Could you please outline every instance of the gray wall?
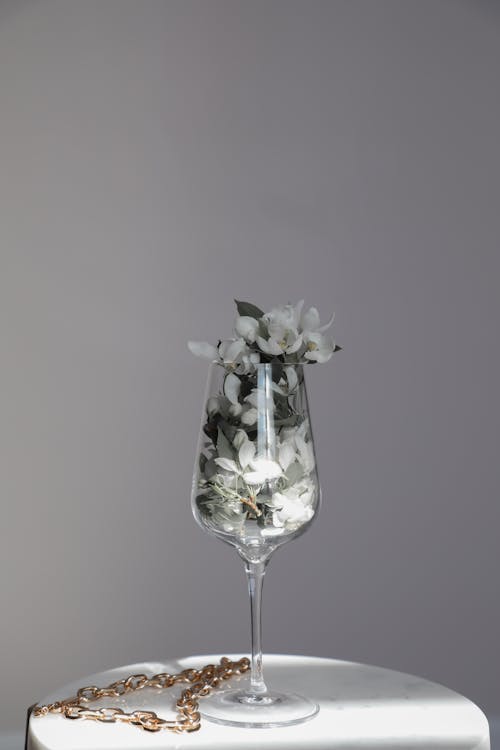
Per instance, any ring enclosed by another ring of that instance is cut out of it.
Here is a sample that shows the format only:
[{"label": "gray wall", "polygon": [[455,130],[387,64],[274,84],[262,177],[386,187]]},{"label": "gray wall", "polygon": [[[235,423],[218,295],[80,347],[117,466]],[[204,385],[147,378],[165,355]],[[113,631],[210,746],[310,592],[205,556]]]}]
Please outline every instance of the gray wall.
[{"label": "gray wall", "polygon": [[500,7],[486,0],[305,1],[5,0],[0,5],[0,485],[1,499],[0,728],[21,727],[25,706],[63,682],[120,663],[196,653],[247,651],[248,613],[242,566],[233,551],[201,533],[189,514],[189,493],[206,367],[185,348],[187,338],[212,339],[231,330],[234,296],[265,306],[300,298],[337,317],[337,339],[346,349],[329,365],[310,369],[310,396],[325,501],[320,522],[305,537],[276,554],[265,585],[265,649],[362,660],[424,675],[466,693],[489,711],[499,707],[498,669],[499,383]]}]

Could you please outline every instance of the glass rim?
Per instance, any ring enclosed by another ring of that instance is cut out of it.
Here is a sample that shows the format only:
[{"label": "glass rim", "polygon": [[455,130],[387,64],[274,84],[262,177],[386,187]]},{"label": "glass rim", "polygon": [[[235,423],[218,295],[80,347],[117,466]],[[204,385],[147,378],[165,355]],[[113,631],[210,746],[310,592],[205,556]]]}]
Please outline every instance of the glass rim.
[{"label": "glass rim", "polygon": [[[305,360],[307,361],[297,362],[283,361],[279,360],[274,362],[266,362],[252,363],[250,369],[276,366],[280,365],[284,367],[301,367],[305,365],[312,365],[317,362]],[[233,367],[231,363],[225,363],[218,360],[209,360],[209,366],[219,366],[231,372],[233,372],[241,363],[237,363]]]}]

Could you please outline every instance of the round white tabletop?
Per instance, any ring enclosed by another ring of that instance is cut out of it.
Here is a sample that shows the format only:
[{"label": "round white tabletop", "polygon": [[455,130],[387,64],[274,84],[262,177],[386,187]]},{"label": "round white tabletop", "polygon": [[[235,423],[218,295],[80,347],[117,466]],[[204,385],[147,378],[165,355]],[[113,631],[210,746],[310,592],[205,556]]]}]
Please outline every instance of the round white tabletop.
[{"label": "round white tabletop", "polygon": [[[469,700],[445,687],[417,677],[377,667],[317,657],[266,655],[264,659],[266,682],[273,689],[302,693],[320,703],[320,711],[316,717],[300,725],[276,729],[248,729],[222,726],[203,720],[199,732],[181,735],[165,731],[150,733],[126,724],[107,724],[82,720],[70,721],[56,714],[30,719],[28,733],[28,750],[131,750],[191,748],[245,750],[292,750],[296,748],[344,750],[490,750],[488,721],[480,709]],[[177,672],[188,667],[197,667],[218,661],[220,656],[208,655],[156,663],[152,662],[129,665],[80,679],[43,698],[40,704],[71,696],[82,684],[103,686],[133,673]],[[138,708],[150,708],[164,718],[173,718],[175,697],[179,694],[181,686],[164,691],[145,689],[118,699],[104,699],[91,705],[116,705],[128,711]],[[246,677],[235,678],[243,683]]]}]

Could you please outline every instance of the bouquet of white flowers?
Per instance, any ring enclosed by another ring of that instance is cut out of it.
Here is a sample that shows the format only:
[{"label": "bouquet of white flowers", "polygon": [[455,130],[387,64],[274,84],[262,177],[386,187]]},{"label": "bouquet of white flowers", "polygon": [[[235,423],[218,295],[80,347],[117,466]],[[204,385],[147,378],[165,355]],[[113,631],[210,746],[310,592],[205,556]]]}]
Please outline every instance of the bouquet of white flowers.
[{"label": "bouquet of white flowers", "polygon": [[302,313],[303,299],[296,306],[288,305],[277,307],[266,313],[251,303],[236,301],[238,313],[235,324],[236,338],[220,341],[217,347],[205,342],[190,341],[188,345],[193,354],[205,357],[213,361],[218,361],[225,366],[240,372],[251,370],[252,365],[261,362],[279,361],[288,363],[313,362],[327,362],[340,347],[336,346],[334,341],[324,336],[324,332],[333,324],[334,315],[325,325],[321,325],[318,310],[313,307]]},{"label": "bouquet of white flowers", "polygon": [[217,347],[205,342],[188,342],[189,350],[220,365],[223,373],[220,388],[209,394],[206,405],[206,420],[203,425],[204,440],[200,447],[196,502],[199,516],[216,532],[245,536],[250,525],[259,530],[260,537],[274,537],[294,532],[312,518],[317,499],[318,486],[312,440],[306,406],[303,402],[303,364],[327,362],[340,348],[323,333],[333,324],[333,316],[327,324],[321,325],[317,309],[313,307],[303,312],[303,302],[274,308],[267,314],[251,303],[236,301],[238,313],[235,325],[236,338],[219,341]]}]

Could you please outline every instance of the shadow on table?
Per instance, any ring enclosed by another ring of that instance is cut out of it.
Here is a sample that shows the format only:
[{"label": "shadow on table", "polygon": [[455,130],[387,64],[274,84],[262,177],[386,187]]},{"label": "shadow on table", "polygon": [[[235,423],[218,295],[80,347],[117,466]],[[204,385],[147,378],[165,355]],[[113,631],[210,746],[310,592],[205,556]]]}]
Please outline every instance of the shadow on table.
[{"label": "shadow on table", "polygon": [[27,713],[25,729],[24,750],[28,750],[28,733],[30,717],[32,712],[37,704],[35,703],[27,709]]}]

